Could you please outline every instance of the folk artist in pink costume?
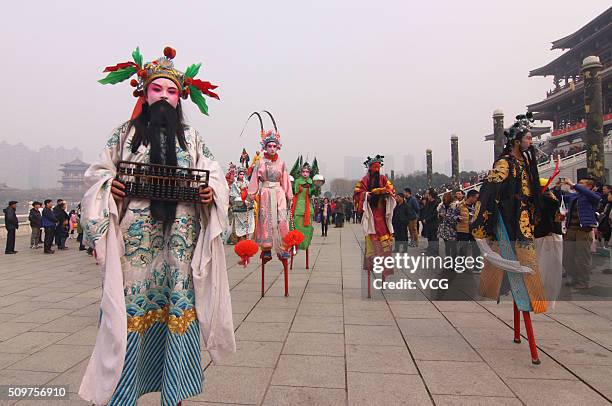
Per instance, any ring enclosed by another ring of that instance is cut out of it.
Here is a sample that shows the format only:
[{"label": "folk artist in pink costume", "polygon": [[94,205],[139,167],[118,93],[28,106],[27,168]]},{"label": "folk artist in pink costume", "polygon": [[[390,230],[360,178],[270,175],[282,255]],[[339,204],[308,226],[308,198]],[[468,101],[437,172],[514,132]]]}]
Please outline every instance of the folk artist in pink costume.
[{"label": "folk artist in pink costume", "polygon": [[276,130],[262,131],[261,138],[262,149],[265,151],[262,158],[258,162],[251,177],[248,189],[248,195],[251,200],[257,199],[259,203],[257,223],[255,229],[255,240],[262,250],[262,259],[266,262],[272,258],[271,252],[272,248],[282,262],[291,256],[283,241],[289,231],[288,212],[288,202],[292,201],[293,195],[288,173],[285,162],[279,159],[278,151],[281,147],[280,136],[274,124]]}]

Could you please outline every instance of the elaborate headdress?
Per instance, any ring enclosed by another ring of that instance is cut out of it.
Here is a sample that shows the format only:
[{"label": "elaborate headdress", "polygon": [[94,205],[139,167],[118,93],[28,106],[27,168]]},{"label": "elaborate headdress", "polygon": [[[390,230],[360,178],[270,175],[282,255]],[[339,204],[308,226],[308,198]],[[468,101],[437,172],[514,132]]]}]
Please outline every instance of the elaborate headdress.
[{"label": "elaborate headdress", "polygon": [[274,130],[264,131],[263,121],[260,114],[258,112],[254,112],[250,115],[245,124],[241,133],[241,136],[249,121],[253,116],[257,116],[259,120],[260,124],[260,130],[261,142],[260,142],[262,149],[265,149],[266,145],[271,142],[275,142],[277,145],[277,149],[280,150],[282,146],[280,139],[281,137],[278,131],[276,123],[271,113],[267,110],[263,110],[263,112],[268,114],[270,117],[274,127]]},{"label": "elaborate headdress", "polygon": [[516,120],[512,127],[504,131],[504,135],[505,135],[508,141],[512,141],[516,139],[518,135],[530,130],[534,121],[532,112],[528,112],[528,113],[516,116]]},{"label": "elaborate headdress", "polygon": [[164,47],[164,56],[150,62],[143,64],[143,58],[138,47],[132,54],[133,62],[129,61],[106,67],[103,71],[109,74],[98,82],[102,84],[116,84],[125,81],[137,73],[137,78],[130,81],[131,86],[135,87],[133,94],[138,100],[132,118],[138,115],[144,102],[144,91],[153,80],[160,78],[166,78],[174,82],[177,86],[184,100],[189,96],[203,114],[208,115],[208,108],[204,96],[220,99],[218,95],[212,91],[218,87],[208,82],[194,78],[201,67],[201,63],[190,65],[184,73],[175,68],[173,60],[177,52],[171,47]]},{"label": "elaborate headdress", "polygon": [[267,113],[270,117],[274,127],[274,130],[269,130],[264,133],[262,130],[261,139],[261,143],[262,149],[265,149],[268,143],[273,142],[277,143],[277,149],[280,150],[282,146],[280,139],[281,137],[279,132],[274,118],[270,112],[266,110],[262,111]]},{"label": "elaborate headdress", "polygon": [[383,155],[379,155],[377,154],[376,156],[372,158],[373,157],[368,156],[364,162],[364,166],[367,168],[368,168],[374,163],[380,163],[381,167],[382,166],[384,165],[383,161],[384,157]]},{"label": "elaborate headdress", "polygon": [[301,171],[305,169],[309,169],[307,170],[312,171],[311,165],[307,162],[304,162],[301,167],[300,170]]}]

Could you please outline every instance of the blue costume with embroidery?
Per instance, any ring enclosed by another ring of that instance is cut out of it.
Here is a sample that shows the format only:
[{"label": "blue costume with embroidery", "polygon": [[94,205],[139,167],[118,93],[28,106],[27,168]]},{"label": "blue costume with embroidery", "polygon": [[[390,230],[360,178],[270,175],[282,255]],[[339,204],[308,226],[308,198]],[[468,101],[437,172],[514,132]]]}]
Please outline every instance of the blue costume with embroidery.
[{"label": "blue costume with embroidery", "polygon": [[[128,327],[127,350],[124,367],[118,385],[108,405],[134,405],[141,395],[151,392],[161,392],[162,404],[174,406],[182,400],[201,393],[203,384],[200,349],[200,331],[195,309],[195,299],[191,268],[192,257],[199,233],[200,223],[195,204],[177,203],[175,220],[165,232],[163,225],[152,217],[150,209],[151,202],[146,199],[125,200],[120,225],[126,252],[121,259]],[[149,146],[143,146],[134,154],[130,145],[133,133],[126,123],[115,130],[106,144],[106,156],[115,164],[120,160],[149,163]],[[176,150],[178,166],[193,167],[201,156],[211,156],[198,132],[187,126],[184,131],[187,149],[183,150],[177,142]],[[104,222],[85,224],[85,234],[91,247],[99,235],[105,231]]]}]

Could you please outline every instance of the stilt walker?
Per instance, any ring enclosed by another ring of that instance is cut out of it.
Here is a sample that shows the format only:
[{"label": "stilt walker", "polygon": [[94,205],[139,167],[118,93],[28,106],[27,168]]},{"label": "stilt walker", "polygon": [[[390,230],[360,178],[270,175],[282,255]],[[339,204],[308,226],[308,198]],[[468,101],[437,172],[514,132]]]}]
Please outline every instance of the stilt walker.
[{"label": "stilt walker", "polygon": [[236,179],[230,187],[230,194],[232,230],[238,241],[248,239],[254,231],[255,225],[253,206],[253,202],[246,199],[248,194],[247,191],[249,183],[245,176],[246,171],[243,167],[236,170]]},{"label": "stilt walker", "polygon": [[517,120],[511,128],[505,132],[506,144],[503,153],[495,162],[480,190],[480,198],[476,205],[474,222],[470,229],[485,258],[485,262],[480,279],[480,295],[499,301],[500,296],[510,291],[513,297],[514,327],[514,341],[520,343],[520,318],[522,312],[533,364],[540,364],[530,314],[530,312],[541,313],[547,311],[548,301],[556,298],[547,298],[538,263],[534,238],[535,226],[541,220],[543,203],[542,194],[530,129],[533,121],[531,114],[517,116]]},{"label": "stilt walker", "polygon": [[285,296],[288,296],[288,261],[290,257],[290,250],[297,242],[295,233],[289,231],[288,210],[288,204],[292,201],[293,195],[285,163],[279,159],[278,152],[281,148],[280,135],[273,117],[269,112],[264,111],[272,120],[274,130],[264,131],[263,122],[259,113],[252,113],[250,117],[257,116],[260,122],[261,134],[261,146],[264,153],[257,163],[252,172],[248,188],[248,197],[250,201],[257,200],[258,204],[257,223],[255,229],[255,241],[261,249],[262,288],[261,292],[262,298],[265,293],[265,266],[272,258],[272,250],[274,250],[283,267],[285,287]]},{"label": "stilt walker", "polygon": [[[300,175],[295,180],[293,184],[293,191],[294,195],[291,207],[291,229],[300,231],[304,236],[304,240],[297,248],[305,251],[306,269],[309,269],[309,248],[312,238],[314,229],[313,225],[314,219],[314,211],[312,207],[312,197],[317,189],[313,183],[314,174],[309,163],[306,162],[301,165]],[[291,270],[293,266],[294,251],[292,249],[291,264]]]},{"label": "stilt walker", "polygon": [[[396,203],[394,198],[395,192],[393,184],[379,171],[383,165],[384,156],[378,155],[372,158],[368,156],[364,164],[369,172],[356,184],[354,192],[354,205],[357,212],[363,214],[362,225],[365,236],[365,246],[363,262],[363,269],[367,272],[368,298],[371,298],[371,274],[373,270],[374,256],[391,256],[393,249],[393,235],[392,216]],[[385,268],[382,274],[383,281],[386,276],[393,274],[393,268]]]}]

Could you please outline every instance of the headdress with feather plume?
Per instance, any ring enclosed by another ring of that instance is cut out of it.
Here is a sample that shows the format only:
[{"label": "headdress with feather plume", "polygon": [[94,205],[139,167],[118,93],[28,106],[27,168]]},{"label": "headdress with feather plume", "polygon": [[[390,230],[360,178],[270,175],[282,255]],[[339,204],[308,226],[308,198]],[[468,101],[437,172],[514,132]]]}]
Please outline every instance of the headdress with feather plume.
[{"label": "headdress with feather plume", "polygon": [[106,77],[97,82],[104,84],[116,84],[124,81],[136,74],[138,79],[131,79],[130,84],[135,88],[133,95],[139,98],[131,118],[135,118],[140,113],[144,99],[144,91],[153,80],[160,78],[166,78],[173,81],[177,86],[183,99],[189,97],[198,107],[203,114],[208,115],[208,107],[204,95],[214,98],[219,99],[218,95],[212,91],[218,87],[209,82],[200,80],[195,78],[201,67],[201,63],[190,65],[184,73],[175,69],[173,60],[177,52],[171,47],[164,47],[164,56],[150,62],[143,64],[143,58],[138,47],[132,54],[133,62],[129,61],[106,67],[103,72],[109,72]]},{"label": "headdress with feather plume", "polygon": [[277,125],[274,118],[270,112],[266,110],[263,110],[264,113],[268,114],[274,126],[274,130],[264,130],[263,121],[260,114],[258,112],[254,112],[250,115],[245,124],[241,133],[241,136],[249,121],[253,116],[257,116],[259,120],[260,126],[260,135],[261,139],[260,143],[262,150],[271,142],[277,143],[277,149],[280,150],[282,146],[280,139],[281,139],[280,133],[278,131]]}]

